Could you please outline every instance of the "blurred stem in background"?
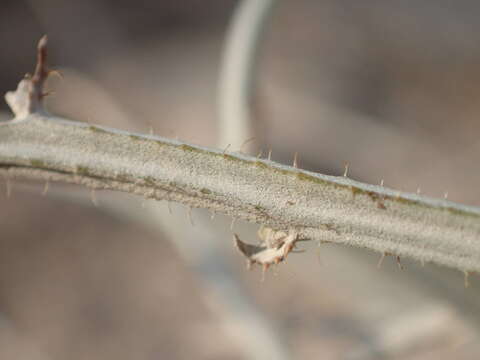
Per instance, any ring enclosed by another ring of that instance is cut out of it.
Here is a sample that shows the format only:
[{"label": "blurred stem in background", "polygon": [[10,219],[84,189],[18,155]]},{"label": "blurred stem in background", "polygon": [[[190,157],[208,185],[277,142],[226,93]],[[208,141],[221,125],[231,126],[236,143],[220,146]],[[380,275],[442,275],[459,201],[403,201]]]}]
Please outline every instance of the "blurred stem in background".
[{"label": "blurred stem in background", "polygon": [[[254,136],[254,106],[255,84],[257,76],[257,63],[259,51],[268,21],[278,0],[244,0],[239,3],[234,13],[224,44],[224,50],[219,79],[218,98],[219,128],[218,147],[223,148],[230,145],[233,150],[240,149],[243,143]],[[249,145],[245,144],[241,150],[247,150]]]}]

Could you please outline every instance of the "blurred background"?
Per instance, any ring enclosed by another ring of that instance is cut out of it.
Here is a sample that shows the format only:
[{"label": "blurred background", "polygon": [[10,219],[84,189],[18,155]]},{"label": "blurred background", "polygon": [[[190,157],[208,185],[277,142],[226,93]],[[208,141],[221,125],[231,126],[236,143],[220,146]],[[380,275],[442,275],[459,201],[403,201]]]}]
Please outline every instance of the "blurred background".
[{"label": "blurred background", "polygon": [[[259,269],[247,273],[243,260],[232,247],[232,228],[245,240],[254,243],[256,226],[193,210],[189,221],[188,211],[181,206],[153,203],[122,194],[96,193],[98,207],[91,204],[89,191],[51,183],[47,196],[42,196],[44,184],[13,183],[11,197],[0,192],[0,359],[284,359],[478,359],[480,351],[480,278],[473,274],[466,290],[463,273],[404,261],[404,271],[389,256],[378,269],[379,254],[332,245],[304,245],[308,252],[291,257],[262,281]],[[346,160],[350,165],[349,176],[358,180],[422,194],[480,206],[478,155],[480,151],[480,65],[479,26],[480,5],[477,1],[279,0],[265,23],[265,35],[260,44],[253,102],[254,137],[251,154],[272,149],[272,160],[290,164],[297,151],[301,168],[341,176]],[[15,89],[23,74],[34,69],[36,44],[41,35],[48,34],[50,65],[64,74],[62,79],[52,77],[49,86],[55,92],[48,100],[49,109],[56,114],[81,121],[184,140],[213,147],[219,142],[218,84],[227,30],[239,1],[227,0],[140,1],[82,0],[3,1],[0,13],[0,93]],[[0,102],[3,121],[10,117],[6,103]]]}]

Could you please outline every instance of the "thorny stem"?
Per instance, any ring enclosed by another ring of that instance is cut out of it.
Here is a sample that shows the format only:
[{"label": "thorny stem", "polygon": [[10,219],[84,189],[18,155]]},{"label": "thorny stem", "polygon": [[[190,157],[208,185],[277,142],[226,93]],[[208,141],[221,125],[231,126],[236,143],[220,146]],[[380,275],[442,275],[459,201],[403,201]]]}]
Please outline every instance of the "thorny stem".
[{"label": "thorny stem", "polygon": [[[467,272],[480,272],[480,208],[400,192],[383,187],[360,183],[343,176],[337,177],[318,174],[246,155],[202,147],[150,135],[141,135],[48,116],[40,106],[31,111],[21,107],[29,104],[16,101],[43,89],[19,85],[16,92],[7,94],[10,103],[15,103],[16,119],[0,124],[0,174],[7,179],[25,178],[81,184],[94,189],[108,189],[129,192],[153,199],[179,202],[191,207],[204,208],[280,230],[293,230],[300,240],[328,241],[363,247],[383,253],[437,263]],[[35,78],[21,80],[24,85]]]},{"label": "thorny stem", "polygon": [[81,184],[96,189],[109,189],[129,192],[154,199],[180,202],[188,206],[207,209],[277,229],[295,228],[300,239],[327,241],[365,247],[382,253],[387,252],[397,256],[408,257],[421,261],[429,261],[466,271],[475,272],[480,270],[480,209],[447,201],[427,198],[419,195],[402,193],[383,187],[359,183],[348,178],[322,175],[241,154],[206,148],[149,135],[140,135],[37,114],[33,114],[24,119],[11,121],[0,125],[0,174],[9,179],[25,178]]}]

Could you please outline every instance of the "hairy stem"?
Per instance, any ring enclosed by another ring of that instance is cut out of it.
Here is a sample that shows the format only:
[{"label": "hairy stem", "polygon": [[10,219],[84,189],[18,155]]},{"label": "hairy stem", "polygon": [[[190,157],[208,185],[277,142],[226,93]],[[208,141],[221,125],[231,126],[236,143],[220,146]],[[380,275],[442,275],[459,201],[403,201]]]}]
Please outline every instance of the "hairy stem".
[{"label": "hairy stem", "polygon": [[344,177],[335,177],[317,174],[249,156],[196,146],[155,136],[146,136],[62,119],[39,114],[32,114],[23,119],[0,124],[0,173],[6,178],[29,178],[82,184],[92,188],[124,191],[160,200],[176,201],[191,207],[204,208],[277,229],[295,228],[301,239],[327,241],[363,247],[380,252],[413,258],[420,261],[431,262],[469,272],[480,271],[480,209],[443,200],[430,199],[419,195],[402,193],[382,187],[360,183]]}]

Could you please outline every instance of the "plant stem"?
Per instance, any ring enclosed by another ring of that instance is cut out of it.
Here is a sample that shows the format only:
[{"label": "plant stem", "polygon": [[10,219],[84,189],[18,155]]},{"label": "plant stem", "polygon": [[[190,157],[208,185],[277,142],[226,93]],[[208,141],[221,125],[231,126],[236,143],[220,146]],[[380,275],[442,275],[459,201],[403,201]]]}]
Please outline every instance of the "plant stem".
[{"label": "plant stem", "polygon": [[383,253],[412,258],[419,261],[431,262],[469,272],[480,271],[480,208],[433,199],[414,194],[401,193],[387,188],[360,183],[345,177],[336,177],[318,174],[245,155],[211,149],[149,135],[140,135],[38,114],[32,114],[21,120],[14,120],[0,125],[0,173],[6,178],[28,178],[82,184],[92,188],[124,191],[159,200],[176,201],[192,207],[204,208],[277,229],[294,228],[301,239],[327,241],[363,247]]}]

